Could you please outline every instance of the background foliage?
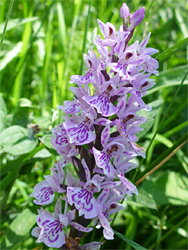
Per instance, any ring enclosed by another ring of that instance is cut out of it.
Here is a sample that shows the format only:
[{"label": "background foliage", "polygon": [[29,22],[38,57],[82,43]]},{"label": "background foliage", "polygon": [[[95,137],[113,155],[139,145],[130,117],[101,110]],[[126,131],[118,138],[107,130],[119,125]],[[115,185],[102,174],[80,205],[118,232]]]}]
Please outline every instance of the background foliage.
[{"label": "background foliage", "polygon": [[[70,75],[82,73],[84,69],[82,56],[93,44],[93,39],[99,31],[97,27],[97,18],[104,22],[111,21],[117,28],[121,23],[119,9],[124,1],[117,0],[95,0],[91,1],[71,0],[62,1],[26,0],[1,0],[0,5],[0,76],[1,82],[0,105],[0,116],[1,188],[1,248],[22,250],[33,249],[45,249],[44,244],[37,244],[30,234],[31,229],[34,225],[37,206],[33,204],[30,195],[35,184],[43,180],[43,174],[49,174],[49,169],[54,163],[56,154],[50,143],[50,129],[61,121],[61,114],[56,111],[57,104],[61,104],[68,99],[72,99],[73,95],[69,90],[69,83]],[[187,103],[187,49],[188,33],[186,15],[188,5],[185,0],[160,0],[156,1],[146,0],[125,1],[132,12],[143,6],[146,8],[146,16],[143,23],[137,28],[131,41],[140,40],[151,30],[150,46],[160,50],[156,57],[160,63],[160,75],[156,79],[156,86],[147,93],[146,99],[147,103],[152,103],[153,111],[149,113],[143,112],[148,118],[148,122],[144,125],[145,131],[139,134],[140,140],[139,144],[147,149],[147,160],[138,159],[140,166],[138,170],[134,170],[127,176],[138,184],[139,196],[127,200],[127,209],[119,213],[113,222],[113,227],[116,233],[115,240],[104,244],[103,249],[186,249],[186,238],[187,194],[186,196],[188,163],[187,154],[187,128],[188,124],[186,111]],[[101,239],[101,230],[97,230],[83,238],[82,242]],[[144,179],[145,173],[149,176]],[[138,246],[136,242],[144,247]]]}]

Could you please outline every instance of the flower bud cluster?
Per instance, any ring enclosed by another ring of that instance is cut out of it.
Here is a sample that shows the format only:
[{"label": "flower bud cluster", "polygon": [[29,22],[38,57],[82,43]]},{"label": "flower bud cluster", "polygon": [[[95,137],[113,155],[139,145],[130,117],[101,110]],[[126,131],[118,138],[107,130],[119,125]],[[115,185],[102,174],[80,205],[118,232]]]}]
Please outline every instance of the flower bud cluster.
[{"label": "flower bud cluster", "polygon": [[[89,232],[94,228],[86,226],[92,221],[94,227],[103,226],[103,234],[106,240],[112,240],[115,234],[110,226],[110,215],[126,208],[119,202],[134,194],[138,194],[136,187],[125,177],[126,173],[137,167],[133,160],[137,156],[145,157],[144,149],[135,143],[138,139],[136,135],[141,130],[140,125],[146,122],[145,118],[138,115],[139,109],[150,110],[152,109],[143,102],[143,95],[156,83],[149,77],[153,74],[158,74],[158,62],[150,56],[158,51],[152,48],[146,48],[150,36],[150,32],[140,44],[139,41],[129,44],[136,26],[140,24],[144,17],[144,8],[140,9],[131,15],[125,2],[120,9],[120,14],[124,24],[117,31],[114,25],[109,22],[105,24],[98,20],[100,30],[104,38],[99,35],[94,42],[99,56],[94,52],[93,48],[84,55],[84,60],[88,69],[84,75],[73,75],[70,82],[78,86],[70,88],[75,96],[73,101],[65,101],[63,106],[58,106],[64,113],[63,122],[56,127],[52,129],[52,144],[62,158],[55,164],[51,175],[44,176],[45,180],[36,185],[32,194],[35,198],[34,202],[38,205],[47,205],[54,201],[56,192],[59,196],[53,214],[41,208],[37,217],[38,227],[33,229],[32,234],[38,238],[37,242],[44,242],[47,246],[59,248],[66,243],[66,239],[77,232],[77,236],[83,235],[79,232]],[[83,246],[79,246],[79,249],[97,249],[101,243],[94,242]],[[77,178],[68,169],[67,163],[73,164]],[[65,203],[64,214],[62,211],[61,202]]]}]

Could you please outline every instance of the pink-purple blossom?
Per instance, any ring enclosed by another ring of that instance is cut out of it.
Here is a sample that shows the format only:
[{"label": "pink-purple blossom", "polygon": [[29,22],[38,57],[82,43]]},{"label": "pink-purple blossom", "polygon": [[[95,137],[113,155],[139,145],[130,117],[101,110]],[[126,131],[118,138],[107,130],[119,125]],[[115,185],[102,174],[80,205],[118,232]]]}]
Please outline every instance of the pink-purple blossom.
[{"label": "pink-purple blossom", "polygon": [[[114,232],[110,225],[112,219],[111,215],[117,213],[126,207],[120,203],[121,199],[126,202],[127,196],[138,195],[137,187],[127,178],[126,173],[138,167],[134,160],[137,156],[145,157],[145,150],[136,143],[139,139],[137,133],[144,129],[140,126],[145,123],[147,119],[139,115],[140,110],[152,110],[143,99],[149,89],[155,85],[155,81],[151,78],[152,74],[158,75],[158,61],[151,56],[158,52],[155,48],[147,48],[151,32],[141,42],[135,41],[131,45],[130,41],[137,26],[143,21],[145,11],[144,7],[131,14],[127,5],[124,2],[120,10],[120,15],[123,20],[123,24],[118,30],[111,22],[104,23],[100,20],[97,20],[101,34],[94,41],[98,54],[93,47],[83,57],[87,69],[84,75],[72,75],[70,82],[77,85],[69,88],[75,95],[74,100],[68,100],[56,107],[64,112],[63,121],[52,130],[51,143],[61,158],[51,168],[52,174],[43,176],[46,179],[35,185],[32,195],[36,205],[51,205],[58,196],[53,214],[42,208],[38,210],[37,221],[38,226],[32,230],[32,235],[37,238],[37,242],[44,242],[48,247],[61,248],[72,233],[79,235],[92,231],[93,227],[102,227],[104,238],[111,241],[114,237]],[[98,249],[102,243],[92,242],[78,247],[82,249]],[[62,211],[62,201],[64,201],[64,211]]]}]

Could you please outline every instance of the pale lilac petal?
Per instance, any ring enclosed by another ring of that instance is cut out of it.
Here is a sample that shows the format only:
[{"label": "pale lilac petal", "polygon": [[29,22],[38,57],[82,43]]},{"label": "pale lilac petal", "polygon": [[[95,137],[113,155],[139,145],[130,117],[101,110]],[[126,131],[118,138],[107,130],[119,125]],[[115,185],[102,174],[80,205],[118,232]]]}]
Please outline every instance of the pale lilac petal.
[{"label": "pale lilac petal", "polygon": [[90,83],[91,82],[92,82],[93,77],[93,73],[89,71],[86,73],[87,74],[83,76],[79,75],[73,75],[72,74],[70,83],[86,84]]},{"label": "pale lilac petal", "polygon": [[101,183],[101,188],[106,189],[112,188],[116,187],[122,183],[119,181],[114,182],[110,181],[106,181],[103,183]]},{"label": "pale lilac petal", "polygon": [[34,237],[38,238],[40,234],[41,230],[41,228],[39,227],[34,227],[31,232],[31,235]]},{"label": "pale lilac petal", "polygon": [[45,175],[44,177],[48,183],[50,187],[51,187],[53,191],[57,191],[59,186],[60,186],[60,185],[57,175],[56,176],[52,175]]},{"label": "pale lilac petal", "polygon": [[42,213],[36,217],[38,217],[38,224],[42,229],[38,239],[37,242],[44,242],[48,247],[59,248],[64,244],[65,244],[65,234],[63,230],[63,226],[60,222],[60,221],[56,219],[51,215],[45,211],[42,211]]},{"label": "pale lilac petal", "polygon": [[127,195],[132,196],[133,193],[137,195],[138,195],[138,192],[136,186],[130,182],[122,175],[118,175],[119,180],[122,182],[124,188]]},{"label": "pale lilac petal", "polygon": [[61,106],[61,105],[56,108],[61,109],[66,113],[68,114],[79,113],[81,110],[81,106],[79,106],[77,102],[73,101],[65,101],[64,104],[64,106]]},{"label": "pale lilac petal", "polygon": [[67,131],[64,129],[63,124],[60,124],[60,125],[53,129],[52,128],[52,133],[51,142],[53,146],[54,146],[57,151],[59,151],[63,149],[69,144],[67,135]]},{"label": "pale lilac petal", "polygon": [[62,212],[62,206],[61,201],[62,200],[58,199],[55,206],[54,213],[54,217],[57,218],[58,218],[59,214],[63,213]]},{"label": "pale lilac petal", "polygon": [[92,242],[90,243],[84,244],[83,246],[84,250],[99,250],[102,244],[103,246],[104,242]]},{"label": "pale lilac petal", "polygon": [[109,222],[105,217],[103,214],[104,213],[99,213],[98,217],[99,217],[101,225],[102,225],[103,229],[103,234],[105,239],[109,240],[113,240],[114,238],[114,233],[111,227],[110,226]]},{"label": "pale lilac petal", "polygon": [[79,211],[79,216],[84,215],[84,216],[86,219],[90,219],[96,217],[99,212],[100,212],[102,208],[100,204],[96,201],[91,192],[90,193],[87,189],[83,189],[74,187],[68,187],[67,190],[67,195],[69,204],[72,205],[74,204],[75,206]]},{"label": "pale lilac petal", "polygon": [[93,153],[95,158],[96,164],[98,167],[103,169],[105,175],[109,176],[110,177],[114,177],[114,176],[116,172],[110,161],[110,160],[112,156],[111,155],[107,155],[105,151],[98,151],[97,149],[93,148]]},{"label": "pale lilac petal", "polygon": [[99,113],[103,115],[108,117],[114,115],[117,111],[116,107],[111,103],[110,98],[110,97],[104,94],[100,94],[99,96],[85,97],[82,98],[88,103],[95,107]]},{"label": "pale lilac petal", "polygon": [[140,43],[139,48],[139,53],[141,54],[144,50],[146,47],[148,43],[150,38],[151,32],[149,32],[149,33],[144,40]]},{"label": "pale lilac petal", "polygon": [[87,126],[83,123],[78,124],[70,123],[63,123],[65,124],[65,128],[67,129],[70,140],[71,143],[75,143],[77,145],[82,145],[87,144],[95,140],[96,137],[94,133],[90,130],[88,126]]},{"label": "pale lilac petal", "polygon": [[71,222],[70,225],[77,229],[77,230],[82,232],[86,232],[86,233],[91,231],[94,229],[92,228],[86,228],[76,222]]},{"label": "pale lilac petal", "polygon": [[109,140],[110,136],[110,126],[106,126],[103,130],[101,134],[101,144],[104,146],[102,147],[106,147],[107,144]]},{"label": "pale lilac petal", "polygon": [[44,180],[37,184],[36,185],[34,188],[34,192],[29,196],[35,197],[36,200],[32,201],[36,204],[39,205],[46,205],[51,203],[54,199],[54,193],[52,189],[49,185],[47,181]]},{"label": "pale lilac petal", "polygon": [[109,120],[105,118],[98,118],[100,119],[96,119],[94,122],[94,124],[104,126],[110,125],[112,122]]},{"label": "pale lilac petal", "polygon": [[84,168],[86,177],[86,179],[88,182],[91,178],[91,174],[89,169],[84,159],[82,159],[82,164]]}]

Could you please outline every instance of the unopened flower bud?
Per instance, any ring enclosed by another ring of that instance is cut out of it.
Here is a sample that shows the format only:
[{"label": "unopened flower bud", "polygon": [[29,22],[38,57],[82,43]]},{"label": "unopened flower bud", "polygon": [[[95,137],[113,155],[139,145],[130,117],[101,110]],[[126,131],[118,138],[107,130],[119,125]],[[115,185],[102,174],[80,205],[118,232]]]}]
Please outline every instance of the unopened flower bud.
[{"label": "unopened flower bud", "polygon": [[144,18],[145,10],[145,9],[143,6],[142,8],[135,12],[130,19],[130,23],[129,30],[132,30],[133,29],[141,23]]},{"label": "unopened flower bud", "polygon": [[126,3],[123,3],[122,7],[120,9],[120,14],[121,18],[125,21],[126,24],[126,19],[128,18],[129,14],[129,9]]}]

